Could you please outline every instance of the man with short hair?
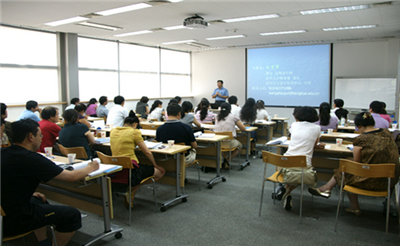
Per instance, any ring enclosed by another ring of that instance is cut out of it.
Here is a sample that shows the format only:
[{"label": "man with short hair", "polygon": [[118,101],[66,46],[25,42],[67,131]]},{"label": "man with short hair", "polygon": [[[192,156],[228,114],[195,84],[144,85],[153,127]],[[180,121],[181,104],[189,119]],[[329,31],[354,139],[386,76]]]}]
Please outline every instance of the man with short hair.
[{"label": "man with short hair", "polygon": [[47,147],[53,147],[57,137],[59,136],[59,133],[61,129],[56,123],[59,122],[59,111],[57,108],[50,106],[43,108],[41,115],[42,119],[39,123],[42,134],[43,135],[42,142],[38,151],[44,153],[44,148]]},{"label": "man with short hair", "polygon": [[54,225],[56,231],[55,235],[58,245],[63,246],[67,244],[70,239],[81,226],[81,216],[79,211],[75,208],[69,206],[55,205],[50,205],[43,194],[35,192],[40,182],[47,182],[53,179],[72,182],[81,180],[89,174],[99,168],[99,163],[95,161],[88,164],[86,168],[70,171],[61,168],[51,161],[35,151],[41,146],[42,134],[38,123],[30,119],[23,119],[12,123],[12,129],[13,133],[12,138],[14,144],[10,147],[1,149],[1,204],[3,209],[7,216],[3,216],[3,233],[7,236],[12,236],[34,230],[36,236],[41,246],[52,245],[47,239],[46,225]]},{"label": "man with short hair", "polygon": [[229,98],[229,94],[227,89],[223,87],[223,82],[222,80],[218,80],[217,83],[218,88],[215,89],[212,95],[212,98],[215,98],[215,103],[221,106],[222,103],[225,102],[226,99]]},{"label": "man with short hair", "polygon": [[374,101],[370,103],[369,107],[369,111],[373,117],[375,121],[375,128],[384,128],[388,129],[389,127],[389,122],[380,116],[380,113],[383,107],[381,102],[379,101]]},{"label": "man with short hair", "polygon": [[119,95],[114,98],[114,102],[115,106],[110,109],[108,114],[107,121],[107,125],[113,124],[113,127],[122,127],[125,118],[128,117],[129,113],[124,107],[123,109],[125,98]]},{"label": "man with short hair", "polygon": [[80,99],[76,97],[75,97],[71,99],[70,102],[71,104],[68,106],[67,106],[65,110],[71,109],[75,109],[75,106],[79,104],[80,103]]},{"label": "man with short hair", "polygon": [[338,98],[334,100],[334,104],[333,105],[334,109],[331,110],[331,114],[332,116],[336,116],[340,121],[341,118],[345,118],[347,121],[348,110],[344,109],[343,108],[344,104],[344,100]]},{"label": "man with short hair", "polygon": [[237,101],[238,101],[237,97],[233,95],[234,96],[230,96],[228,99],[229,104],[231,104],[231,113],[239,118],[240,118],[240,113],[241,107],[238,106]]},{"label": "man with short hair", "polygon": [[105,107],[108,103],[108,98],[106,96],[102,96],[99,99],[99,103],[101,104],[97,107],[96,111],[97,117],[107,117],[109,112],[109,110]]},{"label": "man with short hair", "polygon": [[23,111],[18,118],[17,121],[23,119],[28,118],[38,122],[41,120],[35,113],[35,112],[39,112],[40,115],[43,109],[39,108],[38,103],[35,101],[31,100],[26,102],[26,110]]},{"label": "man with short hair", "polygon": [[191,127],[188,125],[180,122],[181,114],[181,108],[177,103],[173,103],[167,106],[168,119],[165,123],[156,130],[156,141],[166,143],[170,140],[174,140],[176,144],[177,143],[183,143],[188,146],[192,146],[192,149],[188,151],[185,155],[185,163],[189,164],[194,162],[196,158],[196,153],[195,148],[197,148],[197,143]]}]

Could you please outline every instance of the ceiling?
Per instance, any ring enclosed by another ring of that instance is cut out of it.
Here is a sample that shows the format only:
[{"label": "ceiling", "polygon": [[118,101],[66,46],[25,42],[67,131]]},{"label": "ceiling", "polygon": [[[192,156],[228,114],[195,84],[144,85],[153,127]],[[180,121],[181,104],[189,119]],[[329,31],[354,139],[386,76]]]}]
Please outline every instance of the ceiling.
[{"label": "ceiling", "polygon": [[[138,3],[147,1],[79,0],[81,1],[67,0],[38,1],[34,0],[1,0],[1,23],[52,31],[76,33],[83,36],[95,37],[148,45],[166,47],[173,49],[191,51],[197,51],[217,49],[290,45],[314,43],[353,42],[381,40],[400,36],[400,1],[389,2],[380,0],[338,0],[334,1],[318,0],[313,1],[307,0],[237,0],[233,1],[223,0],[185,0],[181,2],[156,4],[152,7],[108,16],[94,17],[88,21],[113,26],[123,27],[123,30],[111,31],[71,24],[62,25],[54,27],[43,25],[45,23]],[[184,19],[197,14],[212,24],[204,29],[182,29],[169,31],[162,30],[146,34],[123,37],[115,37],[116,34],[146,30],[172,26],[182,25]],[[306,15],[301,15],[299,11],[352,5],[369,4],[370,9],[322,14]],[[231,18],[261,15],[266,14],[280,14],[279,18],[217,24],[213,21]],[[375,28],[352,30],[331,31],[327,32],[321,28],[367,25],[376,24]],[[279,35],[261,36],[261,32],[288,31],[304,29],[308,31],[303,33]],[[241,38],[217,40],[205,40],[212,37],[228,36],[242,34],[247,37]],[[196,43],[167,45],[162,43],[190,39],[195,39]]]}]

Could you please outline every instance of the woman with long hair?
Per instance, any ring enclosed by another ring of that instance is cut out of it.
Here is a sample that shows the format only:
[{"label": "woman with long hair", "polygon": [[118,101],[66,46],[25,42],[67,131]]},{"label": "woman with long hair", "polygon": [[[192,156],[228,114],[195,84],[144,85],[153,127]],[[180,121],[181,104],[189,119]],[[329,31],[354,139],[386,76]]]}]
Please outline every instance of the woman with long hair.
[{"label": "woman with long hair", "polygon": [[150,112],[150,113],[147,118],[149,119],[147,120],[158,119],[156,120],[160,121],[162,120],[162,116],[165,115],[165,112],[162,107],[162,101],[158,100],[155,100],[151,107]]},{"label": "woman with long hair", "polygon": [[264,102],[262,100],[258,100],[255,106],[257,112],[256,116],[256,120],[264,120],[268,121],[268,113],[264,106]]},{"label": "woman with long hair", "polygon": [[320,125],[321,129],[321,131],[325,131],[329,129],[337,129],[338,125],[338,118],[336,117],[331,116],[331,112],[329,103],[325,102],[324,102],[320,104],[319,111],[319,120],[314,124]]},{"label": "woman with long hair", "polygon": [[190,113],[193,108],[193,107],[192,103],[188,101],[184,101],[182,104],[181,118],[180,121],[190,126],[193,122],[197,127],[201,127],[201,125],[197,120],[194,115]]},{"label": "woman with long hair", "polygon": [[252,98],[248,98],[245,103],[240,112],[240,120],[246,124],[253,124],[256,119],[257,113],[255,106],[255,100]]},{"label": "woman with long hair", "polygon": [[[139,119],[131,109],[128,117],[125,118],[123,127],[118,127],[111,130],[110,135],[110,143],[113,156],[127,156],[131,158],[132,164],[136,167],[133,169],[125,169],[115,174],[115,177],[112,178],[112,182],[119,183],[128,184],[129,170],[131,171],[132,182],[131,199],[133,200],[136,193],[142,180],[151,176],[155,176],[155,180],[160,179],[165,173],[165,169],[157,165],[152,154],[144,142],[141,132],[136,128],[139,124]],[[135,153],[136,146],[138,146],[152,164],[153,166],[139,164],[139,161]],[[125,206],[129,207],[128,192],[125,197]]]},{"label": "woman with long hair", "polygon": [[210,104],[208,100],[203,100],[200,104],[200,109],[196,114],[196,120],[201,123],[213,123],[215,116],[214,114],[208,111]]},{"label": "woman with long hair", "polygon": [[98,106],[97,104],[97,100],[96,98],[92,98],[89,100],[89,104],[87,106],[86,113],[85,111],[86,115],[88,115],[93,117],[97,117],[97,115],[96,110]]},{"label": "woman with long hair", "polygon": [[214,132],[223,132],[228,131],[232,132],[234,139],[231,140],[229,146],[229,142],[222,142],[222,146],[226,148],[234,148],[239,147],[235,151],[231,152],[231,156],[228,157],[228,153],[223,153],[224,160],[224,164],[228,165],[232,158],[236,156],[239,152],[243,145],[235,138],[237,135],[235,126],[237,126],[241,131],[245,131],[246,129],[245,127],[238,117],[232,114],[231,113],[231,105],[225,102],[221,104],[221,109],[219,114],[217,115],[215,125]]}]

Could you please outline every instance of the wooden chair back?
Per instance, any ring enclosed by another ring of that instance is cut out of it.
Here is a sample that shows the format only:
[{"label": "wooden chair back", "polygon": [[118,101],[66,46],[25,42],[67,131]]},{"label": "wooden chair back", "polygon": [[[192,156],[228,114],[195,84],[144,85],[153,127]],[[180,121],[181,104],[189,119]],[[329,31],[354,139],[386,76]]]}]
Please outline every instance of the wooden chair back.
[{"label": "wooden chair back", "polygon": [[265,163],[269,163],[276,166],[288,168],[296,167],[303,168],[307,167],[306,155],[290,156],[284,156],[276,154],[266,151],[262,151],[263,162]]},{"label": "wooden chair back", "polygon": [[142,128],[142,129],[146,129],[155,130],[159,127],[158,125],[154,125],[140,124]]},{"label": "wooden chair back", "polygon": [[232,140],[233,138],[233,133],[230,131],[226,131],[224,132],[213,132],[217,135],[225,135],[230,137],[227,139]]},{"label": "wooden chair back", "polygon": [[109,156],[104,154],[100,152],[97,152],[98,157],[100,160],[102,164],[106,164],[119,165],[123,167],[125,169],[134,169],[134,167],[132,163],[131,158],[127,156]]},{"label": "wooden chair back", "polygon": [[391,163],[383,164],[365,164],[345,159],[340,159],[340,161],[339,170],[342,172],[351,174],[362,177],[379,178],[394,178],[395,170],[395,164],[389,164]]},{"label": "wooden chair back", "polygon": [[68,154],[73,153],[75,153],[77,159],[88,159],[87,153],[86,152],[84,148],[85,147],[68,147],[70,148],[65,147],[60,144],[58,144],[59,148],[61,152],[64,156],[68,156]]},{"label": "wooden chair back", "polygon": [[104,121],[105,125],[107,121],[107,116],[103,116]]}]

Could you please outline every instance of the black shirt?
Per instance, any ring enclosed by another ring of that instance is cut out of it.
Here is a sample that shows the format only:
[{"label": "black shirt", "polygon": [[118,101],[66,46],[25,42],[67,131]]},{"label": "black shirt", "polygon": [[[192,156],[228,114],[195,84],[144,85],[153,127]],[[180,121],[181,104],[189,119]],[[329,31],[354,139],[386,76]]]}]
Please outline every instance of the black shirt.
[{"label": "black shirt", "polygon": [[42,155],[24,148],[16,145],[9,146],[11,147],[1,149],[1,205],[6,214],[4,222],[19,223],[19,221],[24,221],[30,218],[33,213],[33,205],[29,202],[32,196],[41,181],[46,182],[52,179],[61,173],[63,169],[59,167],[54,163]]},{"label": "black shirt", "polygon": [[192,129],[189,125],[183,123],[177,120],[170,120],[172,121],[168,121],[157,129],[156,132],[156,141],[166,143],[170,140],[175,140],[175,143],[184,143],[189,146],[191,145],[190,143],[196,141]]},{"label": "black shirt", "polygon": [[85,133],[89,131],[89,129],[86,125],[79,123],[72,124],[70,123],[66,123],[59,133],[59,143],[65,147],[84,147],[88,157],[92,156],[91,150],[86,136]]}]

